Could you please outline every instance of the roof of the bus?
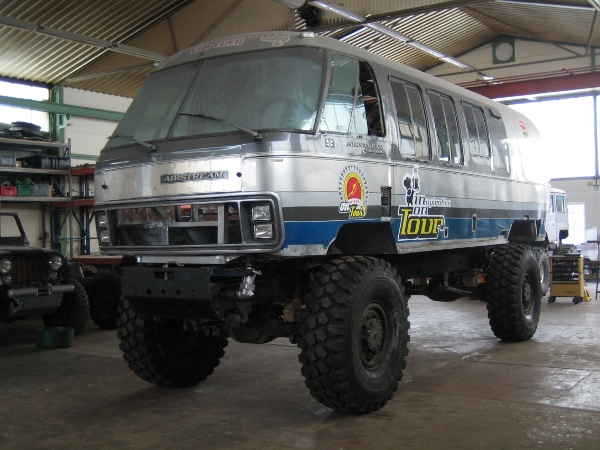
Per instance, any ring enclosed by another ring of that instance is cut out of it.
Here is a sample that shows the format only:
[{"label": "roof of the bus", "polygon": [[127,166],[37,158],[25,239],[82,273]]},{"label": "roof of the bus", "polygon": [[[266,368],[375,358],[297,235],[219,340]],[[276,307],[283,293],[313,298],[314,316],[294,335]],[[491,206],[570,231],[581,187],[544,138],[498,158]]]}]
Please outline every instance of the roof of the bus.
[{"label": "roof of the bus", "polygon": [[[201,59],[231,54],[244,53],[261,50],[290,47],[305,46],[330,49],[334,51],[351,55],[363,60],[375,63],[390,69],[390,71],[404,74],[414,79],[418,79],[447,92],[489,107],[496,108],[505,118],[526,119],[526,117],[516,111],[490,99],[457,86],[451,83],[402,64],[382,57],[356,47],[341,41],[309,32],[295,31],[270,31],[235,35],[201,43],[181,51],[170,57],[158,66],[158,70]],[[531,125],[535,126],[528,120]]]}]

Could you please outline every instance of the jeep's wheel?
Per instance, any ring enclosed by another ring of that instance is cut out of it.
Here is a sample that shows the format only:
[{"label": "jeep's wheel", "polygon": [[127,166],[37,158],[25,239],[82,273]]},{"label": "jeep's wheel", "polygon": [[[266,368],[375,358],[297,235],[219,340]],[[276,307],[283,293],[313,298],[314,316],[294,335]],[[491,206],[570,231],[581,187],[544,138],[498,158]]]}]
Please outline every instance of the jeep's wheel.
[{"label": "jeep's wheel", "polygon": [[64,294],[61,304],[54,313],[42,315],[43,322],[46,327],[67,327],[74,328],[74,334],[77,335],[81,333],[85,327],[87,323],[89,311],[89,304],[88,297],[84,288],[77,279],[71,278],[67,280],[67,284],[73,284],[75,288],[73,292]]},{"label": "jeep's wheel", "polygon": [[409,338],[408,310],[399,276],[389,263],[379,259],[363,257],[344,257],[330,262],[322,267],[311,282],[308,293],[305,298],[306,307],[301,326],[299,345],[302,350],[299,356],[306,385],[317,400],[328,407],[353,412],[367,413],[377,410],[386,404],[396,390],[404,368]]},{"label": "jeep's wheel", "polygon": [[109,330],[117,328],[116,320],[117,318],[117,309],[120,302],[121,292],[121,282],[120,277],[116,274],[107,270],[97,271],[89,290],[90,316],[96,325],[101,328]]},{"label": "jeep's wheel", "polygon": [[228,343],[225,336],[206,336],[202,333],[184,330],[183,320],[170,318],[158,321],[150,317],[138,314],[127,299],[123,299],[118,309],[117,325],[119,329],[117,334],[121,342],[119,346],[130,369],[138,376],[148,382],[167,387],[186,387],[195,385],[208,377],[218,365]]},{"label": "jeep's wheel", "polygon": [[529,340],[534,334],[538,325],[541,303],[541,291],[539,266],[529,246],[512,244],[498,247],[494,250],[486,282],[487,307],[490,326],[497,337],[505,341],[517,342]]}]

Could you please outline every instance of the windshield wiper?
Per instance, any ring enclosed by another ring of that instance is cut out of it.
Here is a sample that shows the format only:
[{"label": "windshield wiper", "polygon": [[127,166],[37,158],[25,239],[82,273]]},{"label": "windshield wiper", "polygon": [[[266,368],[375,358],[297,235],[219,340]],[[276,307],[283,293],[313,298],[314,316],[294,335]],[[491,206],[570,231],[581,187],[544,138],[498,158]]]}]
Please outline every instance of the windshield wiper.
[{"label": "windshield wiper", "polygon": [[116,137],[119,137],[127,139],[133,142],[143,146],[149,148],[151,152],[155,152],[157,151],[157,147],[155,145],[142,141],[136,139],[132,136],[128,136],[119,134],[110,135],[108,139]]},{"label": "windshield wiper", "polygon": [[185,115],[210,119],[217,121],[222,122],[248,134],[250,134],[258,143],[262,142],[262,136],[257,132],[248,128],[238,125],[232,123],[220,118],[206,114],[202,113],[194,113],[182,112],[178,115]]}]

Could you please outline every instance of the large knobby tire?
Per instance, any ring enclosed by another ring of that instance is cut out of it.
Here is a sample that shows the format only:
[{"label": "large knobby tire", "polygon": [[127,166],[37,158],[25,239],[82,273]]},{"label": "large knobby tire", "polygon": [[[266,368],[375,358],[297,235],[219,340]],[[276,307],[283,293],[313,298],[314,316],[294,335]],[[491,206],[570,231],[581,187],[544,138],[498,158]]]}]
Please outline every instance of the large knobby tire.
[{"label": "large knobby tire", "polygon": [[59,307],[54,313],[42,315],[43,322],[46,327],[67,327],[74,328],[74,335],[79,335],[84,329],[87,323],[89,311],[89,304],[88,297],[84,288],[78,280],[71,278],[67,280],[67,284],[73,284],[75,289],[70,293],[63,294],[63,298]]},{"label": "large knobby tire", "polygon": [[117,319],[118,336],[121,341],[119,346],[130,369],[138,376],[146,381],[162,386],[171,387],[186,387],[195,385],[207,378],[219,364],[228,342],[225,336],[205,336],[204,333],[183,330],[183,320],[171,318],[158,321],[151,317],[138,314],[127,299],[123,299],[118,308],[119,315]]},{"label": "large knobby tire", "polygon": [[302,350],[299,357],[305,382],[311,393],[319,402],[329,407],[351,412],[364,413],[375,411],[384,406],[396,390],[406,364],[409,323],[407,319],[409,311],[403,294],[404,290],[398,275],[388,262],[378,259],[363,257],[347,257],[328,262],[315,275],[304,300],[306,305],[301,326],[301,336],[298,344]]},{"label": "large knobby tire", "polygon": [[116,329],[117,311],[121,297],[121,278],[116,274],[107,270],[103,270],[97,272],[88,291],[89,292],[90,314],[91,318],[98,327],[109,330]]},{"label": "large knobby tire", "polygon": [[538,249],[536,253],[536,257],[540,274],[540,284],[542,297],[546,295],[549,289],[550,283],[550,268],[549,259],[546,253],[543,249]]},{"label": "large knobby tire", "polygon": [[541,298],[540,274],[537,260],[528,246],[517,244],[510,244],[495,248],[486,280],[487,307],[490,326],[495,336],[505,341],[516,342],[529,340],[534,334],[537,328],[540,312]]}]

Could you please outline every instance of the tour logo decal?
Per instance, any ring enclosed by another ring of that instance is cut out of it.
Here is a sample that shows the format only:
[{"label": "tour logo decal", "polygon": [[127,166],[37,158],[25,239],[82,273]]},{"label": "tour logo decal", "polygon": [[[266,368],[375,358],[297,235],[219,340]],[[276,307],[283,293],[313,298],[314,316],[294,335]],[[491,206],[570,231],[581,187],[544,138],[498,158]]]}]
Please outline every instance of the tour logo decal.
[{"label": "tour logo decal", "polygon": [[406,191],[405,198],[405,205],[400,205],[398,212],[400,219],[400,227],[398,240],[437,239],[439,233],[443,231],[445,227],[445,217],[442,215],[435,215],[429,214],[429,207],[451,207],[451,201],[445,198],[429,197],[418,194],[420,190],[420,180],[418,172],[418,166],[414,166],[412,174],[406,173],[403,179],[403,184]]},{"label": "tour logo decal", "polygon": [[341,202],[339,206],[339,213],[348,213],[349,219],[357,219],[364,218],[367,212],[368,196],[368,188],[366,178],[360,169],[355,166],[347,166],[342,172],[339,179],[339,194]]},{"label": "tour logo decal", "polygon": [[529,134],[527,127],[527,126],[524,121],[520,120],[519,119],[519,124],[523,134],[525,138],[528,138]]}]

